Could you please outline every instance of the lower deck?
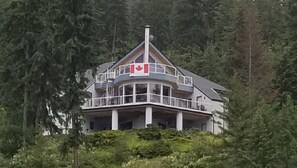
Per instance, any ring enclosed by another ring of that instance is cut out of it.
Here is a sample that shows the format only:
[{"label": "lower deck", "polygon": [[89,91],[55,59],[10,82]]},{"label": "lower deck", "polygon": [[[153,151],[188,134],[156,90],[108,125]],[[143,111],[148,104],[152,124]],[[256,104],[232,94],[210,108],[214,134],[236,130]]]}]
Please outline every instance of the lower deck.
[{"label": "lower deck", "polygon": [[161,107],[155,106],[147,105],[145,106],[129,107],[125,107],[114,109],[84,110],[86,121],[83,128],[83,131],[88,132],[93,132],[103,130],[118,130],[134,129],[145,128],[147,124],[151,124],[165,128],[175,128],[178,130],[188,129],[195,128],[200,130],[205,131],[213,132],[212,120],[212,116],[210,115],[199,113],[184,111]]}]

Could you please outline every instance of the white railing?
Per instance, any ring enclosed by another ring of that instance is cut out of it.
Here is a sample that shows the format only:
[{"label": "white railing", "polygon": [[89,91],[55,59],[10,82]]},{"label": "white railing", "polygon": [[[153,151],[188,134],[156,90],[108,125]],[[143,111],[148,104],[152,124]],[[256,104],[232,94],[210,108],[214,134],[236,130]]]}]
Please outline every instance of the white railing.
[{"label": "white railing", "polygon": [[[178,84],[185,85],[192,85],[192,77],[182,75],[179,72],[175,67],[163,64],[153,63],[148,63],[149,65],[149,73],[154,73],[165,74],[167,75],[176,77],[177,81]],[[98,74],[96,77],[96,82],[103,83],[107,81],[109,79],[113,79],[121,75],[130,74],[130,64],[125,64],[127,65],[121,65],[113,70],[114,71],[109,71],[105,73]]]},{"label": "white railing", "polygon": [[92,98],[87,101],[83,107],[84,108],[98,108],[111,107],[121,105],[135,105],[147,103],[153,103],[162,105],[166,106],[175,107],[179,108],[196,110],[201,111],[206,111],[211,112],[212,110],[212,105],[208,103],[194,101],[186,99],[179,98],[149,93],[149,94],[124,95],[122,96],[101,97],[99,98]]}]

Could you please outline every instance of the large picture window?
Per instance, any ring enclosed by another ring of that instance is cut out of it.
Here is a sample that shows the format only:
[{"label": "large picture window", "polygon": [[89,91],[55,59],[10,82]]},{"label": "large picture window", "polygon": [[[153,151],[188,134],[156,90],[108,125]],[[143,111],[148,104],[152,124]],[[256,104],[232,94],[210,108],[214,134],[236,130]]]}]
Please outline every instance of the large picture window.
[{"label": "large picture window", "polygon": [[150,94],[151,92],[150,100],[151,102],[155,102],[159,103],[160,102],[161,86],[160,84],[150,84]]},{"label": "large picture window", "polygon": [[118,90],[119,99],[118,103],[125,103],[144,102],[148,102],[146,101],[152,102],[159,103],[163,102],[165,104],[170,105],[171,98],[171,87],[166,85],[154,83],[136,83],[134,84],[127,84],[119,87]]},{"label": "large picture window", "polygon": [[137,93],[136,98],[136,102],[146,102],[147,100],[147,84],[137,84],[135,85],[136,87],[136,95]]},{"label": "large picture window", "polygon": [[131,84],[129,85],[125,85],[124,88],[124,96],[125,94],[124,99],[125,103],[132,103],[133,101],[133,85]]},{"label": "large picture window", "polygon": [[168,86],[163,85],[163,103],[169,105],[170,105],[170,87]]}]

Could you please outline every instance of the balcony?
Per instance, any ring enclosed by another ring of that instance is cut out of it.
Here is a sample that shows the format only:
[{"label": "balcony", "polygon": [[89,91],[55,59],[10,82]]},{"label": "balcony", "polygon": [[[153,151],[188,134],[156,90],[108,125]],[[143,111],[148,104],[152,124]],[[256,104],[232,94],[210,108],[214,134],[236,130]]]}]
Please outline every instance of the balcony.
[{"label": "balcony", "polygon": [[174,108],[178,109],[191,111],[198,112],[202,112],[207,114],[211,114],[212,109],[212,105],[207,103],[194,101],[190,100],[173,97],[168,96],[164,96],[156,94],[148,93],[150,94],[138,94],[132,95],[116,96],[108,97],[92,98],[86,101],[86,102],[82,108],[85,109],[93,109],[115,107],[120,107],[137,105],[148,104],[159,105],[161,106]]},{"label": "balcony", "polygon": [[[167,81],[176,84],[178,89],[182,90],[183,91],[192,92],[193,88],[192,77],[182,75],[175,67],[163,64],[153,63],[148,63],[149,67],[149,74],[148,76],[144,76],[134,77],[132,78],[147,79],[151,79]],[[132,64],[125,64],[127,65],[122,65],[113,70],[109,71],[105,73],[98,74],[96,77],[96,84],[97,82],[96,88],[105,87],[107,82],[111,80],[113,80],[113,84],[120,82],[126,81],[131,79],[130,76],[130,65]]]}]

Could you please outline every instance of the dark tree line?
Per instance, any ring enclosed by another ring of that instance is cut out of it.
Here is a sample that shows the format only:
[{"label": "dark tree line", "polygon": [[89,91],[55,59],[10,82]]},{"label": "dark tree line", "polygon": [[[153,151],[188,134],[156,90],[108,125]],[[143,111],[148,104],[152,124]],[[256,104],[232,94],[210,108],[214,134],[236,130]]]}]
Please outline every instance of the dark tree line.
[{"label": "dark tree line", "polygon": [[[0,152],[9,157],[13,156],[22,145],[34,143],[34,137],[43,132],[44,127],[53,132],[60,131],[54,123],[55,119],[70,127],[68,136],[60,148],[66,153],[71,147],[76,161],[78,157],[77,149],[82,142],[80,125],[82,121],[81,106],[87,96],[83,90],[87,84],[84,74],[88,69],[95,69],[100,63],[117,60],[128,50],[143,39],[144,25],[150,25],[154,44],[178,65],[213,81],[224,85],[233,91],[226,96],[230,99],[226,102],[227,111],[223,116],[230,127],[224,133],[228,141],[223,151],[229,155],[226,164],[232,167],[274,167],[293,167],[296,163],[296,149],[295,139],[297,135],[295,127],[296,123],[297,81],[297,3],[292,0],[187,0],[152,0],[148,1],[136,0],[66,0],[62,1],[58,0],[0,0],[0,113]],[[64,122],[57,112],[62,112],[67,116]]]}]

